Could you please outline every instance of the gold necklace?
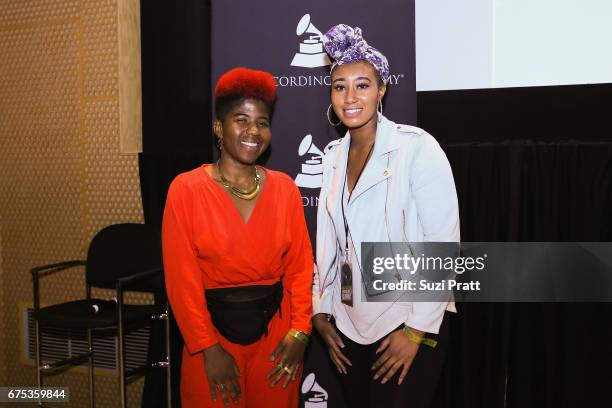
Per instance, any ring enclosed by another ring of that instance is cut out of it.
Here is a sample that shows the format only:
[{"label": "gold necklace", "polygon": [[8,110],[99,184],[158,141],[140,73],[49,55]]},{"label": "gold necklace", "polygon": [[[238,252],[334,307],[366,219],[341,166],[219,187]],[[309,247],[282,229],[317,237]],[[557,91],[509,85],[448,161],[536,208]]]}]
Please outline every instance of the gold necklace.
[{"label": "gold necklace", "polygon": [[256,166],[254,166],[254,181],[255,185],[251,190],[247,191],[242,190],[232,185],[225,177],[222,172],[217,160],[216,166],[220,176],[223,186],[228,189],[231,194],[238,198],[245,200],[251,200],[255,198],[258,194],[260,190],[260,186],[261,178]]}]

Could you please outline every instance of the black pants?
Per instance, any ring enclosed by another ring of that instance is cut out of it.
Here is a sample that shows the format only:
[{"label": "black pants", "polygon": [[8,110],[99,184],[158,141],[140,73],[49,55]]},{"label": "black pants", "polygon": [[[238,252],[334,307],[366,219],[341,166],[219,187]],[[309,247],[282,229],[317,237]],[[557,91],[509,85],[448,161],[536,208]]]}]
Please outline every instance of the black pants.
[{"label": "black pants", "polygon": [[348,408],[428,408],[431,404],[434,393],[442,371],[448,348],[450,333],[449,314],[446,313],[438,335],[428,334],[426,337],[439,341],[435,349],[425,345],[421,345],[402,384],[398,386],[397,383],[401,369],[385,384],[380,384],[381,378],[374,382],[373,377],[375,372],[370,369],[378,357],[375,352],[384,338],[370,345],[362,345],[354,342],[346,337],[338,330],[345,346],[342,350],[351,362],[353,366],[347,366],[347,374],[339,374],[346,402]]}]

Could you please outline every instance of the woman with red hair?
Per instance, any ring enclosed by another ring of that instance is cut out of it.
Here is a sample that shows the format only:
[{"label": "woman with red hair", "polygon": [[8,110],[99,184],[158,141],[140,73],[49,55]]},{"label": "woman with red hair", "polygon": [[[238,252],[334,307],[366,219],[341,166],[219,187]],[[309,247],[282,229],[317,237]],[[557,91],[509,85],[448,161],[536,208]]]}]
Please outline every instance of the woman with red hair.
[{"label": "woman with red hair", "polygon": [[312,314],[311,293],[313,258],[299,191],[292,179],[285,174],[257,166],[255,161],[266,151],[271,139],[270,125],[276,98],[276,84],[271,74],[238,67],[226,73],[219,80],[215,90],[215,111],[214,131],[220,153],[219,161],[179,175],[169,189],[162,228],[164,264],[169,299],[185,342],[181,379],[181,399],[184,407],[219,407],[233,402],[240,407],[282,407],[297,406],[300,368],[311,329],[310,319]]}]

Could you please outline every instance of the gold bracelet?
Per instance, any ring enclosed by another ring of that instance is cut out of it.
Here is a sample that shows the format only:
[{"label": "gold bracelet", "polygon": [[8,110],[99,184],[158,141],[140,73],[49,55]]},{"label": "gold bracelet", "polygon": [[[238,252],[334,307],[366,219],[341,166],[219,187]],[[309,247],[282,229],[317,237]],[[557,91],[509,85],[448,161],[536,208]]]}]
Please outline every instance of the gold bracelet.
[{"label": "gold bracelet", "polygon": [[295,329],[290,329],[288,333],[291,336],[302,342],[306,346],[308,345],[309,341],[309,335],[302,331]]},{"label": "gold bracelet", "polygon": [[422,344],[435,348],[437,344],[437,341],[432,339],[425,338],[414,333],[410,327],[406,326],[404,326],[402,330],[404,334],[408,337],[408,339],[414,343],[418,344]]}]

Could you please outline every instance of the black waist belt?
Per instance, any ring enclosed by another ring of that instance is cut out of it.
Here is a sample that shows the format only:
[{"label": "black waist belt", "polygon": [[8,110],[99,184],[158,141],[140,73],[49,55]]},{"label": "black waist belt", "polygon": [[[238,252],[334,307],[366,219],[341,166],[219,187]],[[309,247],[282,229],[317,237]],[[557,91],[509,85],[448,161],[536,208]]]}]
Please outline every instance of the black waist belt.
[{"label": "black waist belt", "polygon": [[204,290],[209,312],[213,323],[222,336],[233,343],[244,345],[252,344],[268,333],[268,324],[277,312],[281,313],[280,307],[283,296],[283,286],[281,280],[273,285],[264,285],[211,289]]}]

